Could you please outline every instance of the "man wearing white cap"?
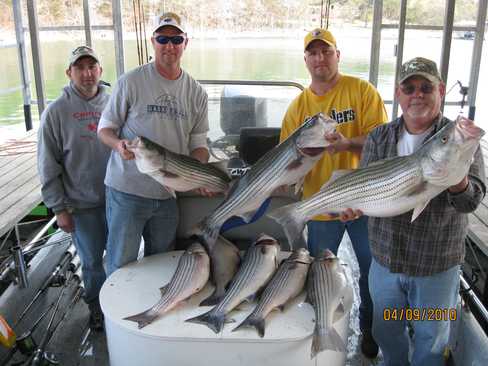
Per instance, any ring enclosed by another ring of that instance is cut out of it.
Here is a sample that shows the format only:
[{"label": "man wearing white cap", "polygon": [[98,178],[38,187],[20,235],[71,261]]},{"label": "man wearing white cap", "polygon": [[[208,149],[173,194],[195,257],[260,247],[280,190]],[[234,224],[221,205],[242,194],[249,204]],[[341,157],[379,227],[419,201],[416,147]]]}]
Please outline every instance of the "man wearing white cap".
[{"label": "man wearing white cap", "polygon": [[[354,169],[358,167],[362,147],[367,134],[374,128],[388,120],[382,99],[374,87],[366,81],[339,72],[340,52],[337,48],[336,40],[329,30],[317,28],[307,34],[304,40],[304,60],[311,77],[311,84],[290,105],[284,118],[280,139],[284,140],[299,127],[306,118],[321,112],[336,120],[338,124],[337,131],[324,136],[330,143],[324,155],[305,178],[303,186],[303,198],[308,198],[318,191],[331,177],[334,170]],[[307,243],[311,254],[315,256],[328,247],[336,255],[345,231],[349,234],[360,268],[359,284],[361,300],[359,317],[362,334],[361,349],[366,356],[372,358],[378,354],[378,347],[371,335],[372,319],[372,305],[368,287],[368,274],[371,258],[368,241],[367,221],[365,217],[346,223],[341,222],[338,218],[327,215],[319,215],[307,224],[308,234]]]},{"label": "man wearing white cap", "polygon": [[106,85],[99,83],[102,71],[98,57],[90,47],[80,46],[73,50],[70,55],[68,68],[66,73],[71,82],[64,89],[62,95],[48,106],[42,115],[38,136],[38,169],[42,187],[43,202],[55,213],[58,226],[64,231],[73,234],[77,251],[81,261],[86,301],[90,310],[90,327],[95,330],[103,329],[103,318],[98,299],[99,292],[106,277],[103,265],[103,254],[106,246],[107,234],[105,207],[105,187],[103,182],[110,150],[97,139],[97,126],[102,112],[109,99]]},{"label": "man wearing white cap", "polygon": [[162,252],[168,249],[174,240],[178,223],[178,209],[176,199],[157,182],[153,178],[139,172],[134,161],[134,154],[127,149],[129,142],[137,136],[144,136],[174,152],[189,155],[203,162],[208,161],[209,155],[206,143],[206,135],[208,130],[207,95],[203,87],[181,68],[180,61],[188,43],[188,39],[179,17],[173,13],[165,13],[158,17],[151,38],[154,51],[154,61],[136,68],[122,76],[118,81],[109,103],[103,113],[98,130],[99,138],[112,149],[105,179],[107,190],[107,220],[109,231],[107,246],[107,262],[109,274],[127,263],[137,259],[141,238],[144,237],[144,254],[148,255]]}]

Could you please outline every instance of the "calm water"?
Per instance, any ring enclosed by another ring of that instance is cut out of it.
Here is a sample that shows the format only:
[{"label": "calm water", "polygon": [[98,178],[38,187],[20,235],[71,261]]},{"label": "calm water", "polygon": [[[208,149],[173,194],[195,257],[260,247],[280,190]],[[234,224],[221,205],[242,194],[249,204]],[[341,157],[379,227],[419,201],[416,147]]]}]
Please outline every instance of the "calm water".
[{"label": "calm water", "polygon": [[[290,80],[298,82],[306,86],[309,82],[308,74],[304,66],[301,33],[293,38],[199,39],[191,39],[183,60],[184,68],[197,79],[204,79]],[[82,39],[51,41],[53,37],[42,33],[41,42],[46,94],[48,100],[56,99],[67,80],[65,74],[67,56],[70,50],[83,42]],[[341,71],[368,79],[371,29],[337,29],[338,45],[341,52]],[[429,57],[439,62],[441,49],[441,32],[429,32],[409,31],[406,35],[404,59],[419,56]],[[473,41],[454,38],[452,45],[450,66],[447,86],[448,91],[458,80],[468,86],[470,63]],[[393,82],[395,59],[393,53],[396,33],[383,31],[380,58],[380,72],[378,89],[385,100],[391,100],[393,93]],[[4,94],[0,92],[0,125],[4,131],[11,131],[14,124],[18,131],[23,124],[22,94],[18,91]],[[0,89],[12,88],[21,84],[18,69],[17,50],[14,48],[0,48],[0,55],[2,62],[0,66]],[[488,129],[488,108],[485,102],[488,98],[487,73],[487,49],[485,41],[477,94],[477,122]],[[116,80],[113,41],[100,39],[96,41],[94,46],[101,56],[104,70],[103,79],[112,83]],[[134,41],[126,41],[126,71],[137,65],[137,55]],[[447,96],[448,101],[460,101],[459,87],[455,87]],[[454,117],[459,111],[459,106],[446,109],[447,116]],[[37,109],[34,105],[32,109],[36,121]],[[32,98],[36,99],[35,90],[32,86]],[[32,65],[30,61],[31,79],[33,79]]]}]

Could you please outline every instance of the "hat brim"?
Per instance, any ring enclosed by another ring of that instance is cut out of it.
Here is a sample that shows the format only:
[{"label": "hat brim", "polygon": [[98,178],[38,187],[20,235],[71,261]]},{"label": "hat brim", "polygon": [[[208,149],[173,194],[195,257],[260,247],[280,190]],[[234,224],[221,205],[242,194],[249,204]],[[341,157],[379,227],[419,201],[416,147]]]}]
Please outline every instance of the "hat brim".
[{"label": "hat brim", "polygon": [[71,66],[76,63],[76,62],[82,58],[87,57],[89,57],[93,59],[98,63],[100,64],[100,63],[99,59],[95,56],[91,54],[83,54],[78,56],[72,60],[71,61],[69,65],[70,66]]},{"label": "hat brim", "polygon": [[336,47],[334,43],[328,41],[323,39],[324,38],[316,37],[318,38],[313,38],[305,45],[304,50],[305,52],[312,42],[317,41],[315,40],[321,41],[330,46],[335,47]]},{"label": "hat brim", "polygon": [[432,83],[442,82],[443,81],[439,78],[428,73],[419,71],[420,72],[414,72],[410,74],[407,75],[400,80],[399,79],[399,84],[403,83],[405,81],[410,78],[414,76],[420,76],[426,79]]},{"label": "hat brim", "polygon": [[181,27],[177,25],[171,24],[166,24],[159,26],[155,28],[154,27],[153,34],[165,27],[172,27],[178,30],[183,33],[186,33],[184,29]]}]

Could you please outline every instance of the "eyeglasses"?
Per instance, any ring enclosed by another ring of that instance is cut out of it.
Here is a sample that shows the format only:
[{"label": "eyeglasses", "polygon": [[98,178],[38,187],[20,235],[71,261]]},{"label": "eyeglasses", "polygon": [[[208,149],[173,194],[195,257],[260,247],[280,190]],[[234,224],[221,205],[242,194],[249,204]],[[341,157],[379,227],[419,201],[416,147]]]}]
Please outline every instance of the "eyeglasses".
[{"label": "eyeglasses", "polygon": [[426,94],[430,94],[432,93],[434,89],[434,85],[429,83],[422,83],[418,88],[414,85],[412,84],[408,84],[400,86],[401,91],[406,95],[411,95],[418,89],[422,92],[420,93]]},{"label": "eyeglasses", "polygon": [[179,45],[183,43],[185,39],[185,37],[179,35],[175,36],[166,36],[160,35],[156,37],[155,38],[156,42],[163,45],[168,44],[168,42],[170,42],[174,45]]}]

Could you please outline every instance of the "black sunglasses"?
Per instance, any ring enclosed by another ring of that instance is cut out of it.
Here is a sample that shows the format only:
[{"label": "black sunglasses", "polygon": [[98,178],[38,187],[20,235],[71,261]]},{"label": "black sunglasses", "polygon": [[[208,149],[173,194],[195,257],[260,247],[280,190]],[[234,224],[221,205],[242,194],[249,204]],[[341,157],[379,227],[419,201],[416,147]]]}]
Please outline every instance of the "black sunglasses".
[{"label": "black sunglasses", "polygon": [[166,36],[160,35],[156,37],[155,38],[156,42],[163,45],[168,44],[168,42],[170,42],[174,45],[179,45],[183,43],[185,39],[185,37],[179,35],[175,36]]},{"label": "black sunglasses", "polygon": [[[406,95],[410,95],[414,93],[417,88],[415,85],[411,84],[408,84],[400,86],[401,91]],[[432,93],[434,89],[434,85],[429,83],[422,83],[419,88],[420,91],[424,94],[428,94]]]}]

